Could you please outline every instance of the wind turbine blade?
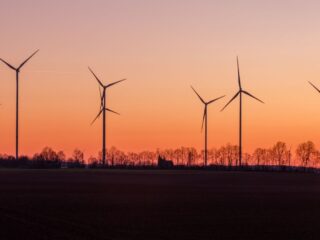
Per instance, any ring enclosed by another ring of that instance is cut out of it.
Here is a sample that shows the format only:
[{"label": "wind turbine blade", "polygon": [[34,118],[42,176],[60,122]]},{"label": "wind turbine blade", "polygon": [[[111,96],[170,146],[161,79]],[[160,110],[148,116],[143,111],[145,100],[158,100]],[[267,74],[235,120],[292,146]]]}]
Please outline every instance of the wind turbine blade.
[{"label": "wind turbine blade", "polygon": [[241,90],[242,89],[241,82],[240,73],[239,62],[238,55],[237,58],[237,65],[238,77],[238,81],[239,89]]},{"label": "wind turbine blade", "polygon": [[98,119],[101,114],[103,110],[102,108],[100,111],[94,119],[91,124],[91,125]]},{"label": "wind turbine blade", "polygon": [[103,97],[100,86],[97,87],[99,87],[100,99],[100,104],[101,102],[100,107],[101,108],[103,108]]},{"label": "wind turbine blade", "polygon": [[206,107],[205,107],[203,116],[202,123],[201,132],[203,129],[204,123],[207,112],[206,111]]},{"label": "wind turbine blade", "polygon": [[314,84],[309,81],[309,84],[313,87],[320,93],[320,91]]},{"label": "wind turbine blade", "polygon": [[207,104],[210,104],[224,97],[225,97],[225,95],[220,97],[219,97],[208,102]]},{"label": "wind turbine blade", "polygon": [[29,57],[23,62],[22,62],[18,68],[19,69],[23,67],[35,54],[39,51],[39,49],[37,50]]},{"label": "wind turbine blade", "polygon": [[114,113],[118,115],[121,115],[119,113],[112,110],[108,108],[106,108],[104,109],[110,112]]},{"label": "wind turbine blade", "polygon": [[100,98],[102,98],[102,94],[100,86],[98,86],[100,95]]},{"label": "wind turbine blade", "polygon": [[254,96],[248,92],[246,91],[242,91],[242,92],[251,97],[262,103],[265,103],[263,101]]},{"label": "wind turbine blade", "polygon": [[205,102],[197,92],[191,85],[191,87],[192,89],[202,102],[203,103],[205,104]]},{"label": "wind turbine blade", "polygon": [[121,80],[111,83],[106,86],[106,88],[108,88],[114,85],[126,80],[127,79],[121,79]]},{"label": "wind turbine blade", "polygon": [[92,68],[88,67],[89,70],[94,76],[100,85],[104,88],[104,86],[97,76],[95,74],[91,69]]},{"label": "wind turbine blade", "polygon": [[0,58],[0,62],[1,61],[4,63],[10,68],[16,71],[16,68],[14,67],[10,64],[4,60]]},{"label": "wind turbine blade", "polygon": [[240,93],[240,91],[238,91],[232,99],[220,110],[222,111],[236,98]]}]

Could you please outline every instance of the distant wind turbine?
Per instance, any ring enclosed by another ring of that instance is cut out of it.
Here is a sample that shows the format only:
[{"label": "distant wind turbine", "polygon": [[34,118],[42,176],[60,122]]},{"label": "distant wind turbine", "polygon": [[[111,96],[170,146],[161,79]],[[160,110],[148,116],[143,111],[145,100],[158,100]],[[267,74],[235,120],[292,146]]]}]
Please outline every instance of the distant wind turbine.
[{"label": "distant wind turbine", "polygon": [[309,81],[309,83],[312,87],[316,89],[316,92],[317,90],[320,94],[320,91],[314,84]]},{"label": "distant wind turbine", "polygon": [[239,96],[239,166],[241,166],[242,160],[242,94],[245,94],[258,101],[262,103],[264,103],[263,101],[257,98],[248,92],[242,89],[241,82],[239,66],[239,61],[237,56],[237,62],[238,80],[239,90],[231,100],[225,105],[221,111],[222,111],[235,99]]},{"label": "distant wind turbine", "polygon": [[[91,69],[92,68],[88,67],[90,71],[99,83],[100,99],[100,111],[92,122],[91,124],[92,124],[98,119],[101,114],[103,115],[103,125],[102,144],[102,164],[105,165],[106,163],[106,111],[107,111],[120,115],[120,114],[106,107],[106,89],[112,86],[125,80],[127,79],[123,79],[106,85],[105,86]],[[102,92],[101,93],[100,85],[103,88]]]},{"label": "distant wind turbine", "polygon": [[204,166],[207,166],[207,116],[207,109],[208,105],[226,96],[223,96],[219,97],[208,102],[204,101],[203,99],[191,85],[191,87],[192,89],[199,98],[200,100],[204,105],[204,110],[202,124],[202,131],[203,129],[203,125],[205,125],[205,142],[204,159]]},{"label": "distant wind turbine", "polygon": [[38,50],[33,53],[33,54],[20,64],[17,68],[13,66],[4,60],[0,58],[0,62],[1,61],[7,65],[10,68],[16,72],[16,160],[18,160],[19,156],[19,76],[20,70],[36,53],[40,50]]}]

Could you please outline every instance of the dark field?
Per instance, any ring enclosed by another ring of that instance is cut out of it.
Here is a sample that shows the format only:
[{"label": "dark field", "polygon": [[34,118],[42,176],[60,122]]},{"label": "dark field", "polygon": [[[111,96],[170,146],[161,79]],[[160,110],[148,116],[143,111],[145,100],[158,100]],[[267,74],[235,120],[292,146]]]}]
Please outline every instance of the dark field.
[{"label": "dark field", "polygon": [[212,172],[208,171],[167,171],[89,170],[0,170],[0,239],[167,239],[300,239],[320,239],[320,175],[297,173]]}]

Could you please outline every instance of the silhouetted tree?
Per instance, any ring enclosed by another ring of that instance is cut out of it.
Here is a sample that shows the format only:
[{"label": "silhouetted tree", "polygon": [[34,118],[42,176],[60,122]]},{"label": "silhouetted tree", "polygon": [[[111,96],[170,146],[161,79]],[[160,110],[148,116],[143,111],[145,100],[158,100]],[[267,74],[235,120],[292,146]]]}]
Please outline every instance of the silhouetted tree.
[{"label": "silhouetted tree", "polygon": [[57,154],[59,159],[62,161],[65,161],[66,160],[66,156],[64,152],[63,151],[59,151]]},{"label": "silhouetted tree", "polygon": [[219,148],[217,152],[218,162],[219,165],[227,165],[225,164],[226,158],[226,150],[224,146],[223,146]]},{"label": "silhouetted tree", "polygon": [[97,168],[99,165],[99,161],[96,157],[92,156],[90,156],[87,161],[88,161],[88,167],[91,168]]},{"label": "silhouetted tree", "polygon": [[33,164],[34,167],[39,168],[60,168],[62,160],[60,159],[58,154],[52,149],[49,147],[45,147],[39,154],[35,154],[32,160]]},{"label": "silhouetted tree", "polygon": [[254,151],[253,156],[254,160],[255,158],[255,163],[258,165],[265,165],[266,163],[267,154],[267,150],[262,148],[258,148]]},{"label": "silhouetted tree", "polygon": [[288,166],[291,166],[292,162],[292,159],[291,146],[290,149],[286,151],[285,158],[286,158],[286,162]]},{"label": "silhouetted tree", "polygon": [[251,155],[247,153],[243,153],[243,164],[241,165],[245,166],[243,165],[247,166],[251,164],[250,163],[252,156]]},{"label": "silhouetted tree", "polygon": [[58,154],[51,148],[49,147],[45,147],[41,152],[40,154],[35,154],[35,155],[34,159],[35,158],[41,159],[45,161],[61,161],[61,159],[60,159]]},{"label": "silhouetted tree", "polygon": [[319,167],[320,161],[320,151],[316,150],[315,150],[313,155],[314,155],[313,167]]},{"label": "silhouetted tree", "polygon": [[73,153],[72,157],[73,161],[78,162],[82,164],[84,163],[84,154],[81,150],[77,149],[76,148],[73,152]]},{"label": "silhouetted tree", "polygon": [[272,153],[273,153],[278,165],[284,165],[285,163],[285,158],[287,150],[286,144],[283,142],[278,141],[275,145],[274,145],[272,149]]},{"label": "silhouetted tree", "polygon": [[314,143],[310,141],[307,141],[307,142],[299,144],[297,148],[296,153],[300,160],[302,166],[307,167],[309,164],[313,154],[315,154],[316,150]]},{"label": "silhouetted tree", "polygon": [[197,156],[197,152],[195,148],[189,148],[188,151],[188,155],[187,166],[191,166],[195,164],[196,158]]}]

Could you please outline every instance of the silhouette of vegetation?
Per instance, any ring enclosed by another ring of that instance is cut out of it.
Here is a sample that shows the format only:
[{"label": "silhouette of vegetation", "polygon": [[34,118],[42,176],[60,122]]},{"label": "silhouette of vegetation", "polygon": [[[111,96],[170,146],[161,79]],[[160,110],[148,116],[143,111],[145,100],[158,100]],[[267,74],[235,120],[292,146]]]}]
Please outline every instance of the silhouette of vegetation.
[{"label": "silhouette of vegetation", "polygon": [[[36,153],[33,157],[22,156],[17,160],[14,156],[4,155],[0,155],[0,168],[33,168],[40,169],[51,168],[55,169],[62,168],[150,168],[173,168],[177,169],[196,168],[196,169],[203,168],[203,162],[205,151],[199,151],[192,147],[182,147],[175,149],[167,149],[152,151],[130,152],[124,152],[112,146],[106,153],[106,166],[102,160],[102,152],[99,152],[97,157],[91,156],[86,159],[84,153],[79,149],[75,149],[69,159],[63,151],[56,151],[49,147],[45,147],[40,153]],[[242,162],[241,169],[256,170],[283,170],[312,168],[316,169],[320,167],[320,153],[313,142],[309,141],[299,144],[294,152],[283,142],[279,141],[269,148],[258,148],[254,150],[252,154],[244,153],[242,157]],[[217,169],[230,170],[239,169],[239,147],[236,145],[227,144],[218,148],[214,148],[208,149],[208,169]]]},{"label": "silhouette of vegetation", "polygon": [[296,153],[300,160],[301,165],[304,167],[306,167],[310,165],[310,164],[314,165],[318,163],[319,152],[317,151],[313,142],[309,141],[304,143],[299,144],[296,150]]}]

